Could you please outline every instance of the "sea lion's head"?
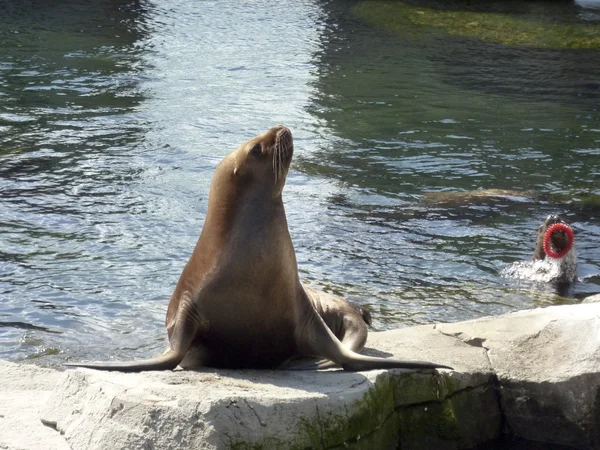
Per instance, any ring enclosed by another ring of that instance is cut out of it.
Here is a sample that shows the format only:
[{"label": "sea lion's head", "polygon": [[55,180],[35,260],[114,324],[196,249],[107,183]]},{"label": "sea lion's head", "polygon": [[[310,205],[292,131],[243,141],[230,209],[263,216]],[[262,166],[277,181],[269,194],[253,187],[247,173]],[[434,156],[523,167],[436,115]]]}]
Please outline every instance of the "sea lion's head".
[{"label": "sea lion's head", "polygon": [[574,240],[574,235],[570,226],[558,215],[549,215],[542,224],[538,227],[537,234],[537,239],[536,246],[533,257],[534,260],[543,260],[548,256],[554,258],[559,259],[565,256],[573,248]]},{"label": "sea lion's head", "polygon": [[291,131],[286,127],[280,125],[272,128],[265,133],[250,139],[225,158],[219,166],[216,172],[221,172],[220,176],[225,176],[239,188],[246,189],[252,186],[262,187],[272,193],[274,197],[280,196],[284,185],[293,154],[293,140]]}]

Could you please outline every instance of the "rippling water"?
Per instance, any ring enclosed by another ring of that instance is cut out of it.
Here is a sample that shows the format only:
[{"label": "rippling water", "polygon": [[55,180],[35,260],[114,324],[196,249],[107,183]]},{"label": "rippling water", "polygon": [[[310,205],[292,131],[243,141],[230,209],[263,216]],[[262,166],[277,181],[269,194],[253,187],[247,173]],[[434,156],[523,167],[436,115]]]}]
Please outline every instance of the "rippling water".
[{"label": "rippling water", "polygon": [[[131,358],[155,354],[165,346],[164,317],[168,299],[201,231],[211,176],[218,161],[242,142],[280,122],[292,128],[296,142],[295,157],[283,197],[303,279],[312,284],[370,306],[376,330],[437,321],[461,320],[536,306],[567,302],[600,290],[600,53],[598,49],[557,49],[505,44],[407,22],[398,31],[375,14],[383,4],[344,1],[222,2],[163,1],[162,2],[1,2],[0,20],[0,358],[17,359],[39,357],[42,364],[57,364],[65,358]],[[500,272],[508,263],[531,258],[537,225],[550,213],[560,213],[573,224],[577,239],[580,281],[560,297],[552,285],[502,278]],[[550,24],[600,25],[598,4],[555,4],[547,9],[502,1],[501,16]],[[492,189],[511,190],[509,196],[491,197],[454,193]]]}]

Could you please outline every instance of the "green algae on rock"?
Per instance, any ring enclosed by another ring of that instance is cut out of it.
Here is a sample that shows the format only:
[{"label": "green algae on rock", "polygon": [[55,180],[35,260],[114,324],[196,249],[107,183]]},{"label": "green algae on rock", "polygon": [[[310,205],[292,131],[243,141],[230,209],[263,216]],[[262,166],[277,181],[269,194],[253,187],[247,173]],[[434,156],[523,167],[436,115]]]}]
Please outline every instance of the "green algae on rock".
[{"label": "green algae on rock", "polygon": [[[400,441],[402,448],[423,448],[424,443],[445,448],[465,448],[497,438],[500,433],[501,417],[497,395],[492,379],[485,380],[483,384],[468,388],[453,381],[451,375],[443,372],[424,373],[383,373],[377,377],[377,382],[365,394],[363,398],[337,413],[331,410],[320,411],[317,423],[306,420],[301,421],[302,434],[308,437],[311,448],[333,449],[350,448],[356,449],[395,448]],[[472,415],[473,406],[469,400],[475,392],[485,399],[485,404]],[[464,427],[463,421],[477,429],[477,438],[472,437]],[[307,448],[306,442],[302,438],[295,448]],[[477,417],[485,417],[484,421],[478,421]]]},{"label": "green algae on rock", "polygon": [[441,10],[392,2],[382,1],[370,2],[360,2],[352,9],[355,14],[374,26],[379,26],[394,32],[402,32],[407,21],[415,25],[436,28],[454,36],[471,37],[486,41],[509,45],[548,48],[561,48],[584,49],[600,48],[600,27],[591,25],[543,23],[516,18],[506,14],[478,12],[471,11]]},{"label": "green algae on rock", "polygon": [[[377,448],[362,445],[373,444],[388,446],[397,441],[396,433],[390,431],[386,425],[390,421],[394,424],[393,429],[397,430],[394,411],[394,393],[389,374],[385,373],[378,377],[378,383],[371,387],[364,395],[362,399],[355,402],[350,406],[342,411],[335,413],[331,410],[326,409],[318,411],[318,423],[313,423],[307,420],[301,421],[301,428],[303,432],[309,439],[311,448],[334,448],[338,446],[346,446],[350,444],[355,448]],[[377,433],[381,429],[383,433]]]}]

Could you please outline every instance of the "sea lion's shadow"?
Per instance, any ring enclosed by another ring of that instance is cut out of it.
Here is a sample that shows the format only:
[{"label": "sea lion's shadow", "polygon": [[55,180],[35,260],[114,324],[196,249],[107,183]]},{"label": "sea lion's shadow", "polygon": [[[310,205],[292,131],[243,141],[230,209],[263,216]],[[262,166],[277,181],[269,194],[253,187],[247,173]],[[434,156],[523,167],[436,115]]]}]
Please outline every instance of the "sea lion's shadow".
[{"label": "sea lion's shadow", "polygon": [[269,385],[274,393],[281,389],[285,392],[285,397],[289,396],[289,389],[303,392],[330,395],[338,394],[360,386],[373,384],[365,375],[359,372],[351,372],[340,369],[314,370],[288,370],[284,369],[274,370],[244,369],[240,370],[206,368],[194,370],[200,374],[212,373],[220,378],[221,382],[232,390],[239,388],[244,392],[244,396],[255,397],[262,392],[269,393]]},{"label": "sea lion's shadow", "polygon": [[[207,368],[189,369],[185,370],[202,374],[210,373],[219,377],[224,383],[229,384],[232,388],[239,387],[245,389],[251,384],[266,390],[266,384],[277,388],[292,389],[306,392],[319,393],[325,395],[334,395],[354,389],[364,390],[365,384],[369,387],[373,386],[374,378],[370,379],[362,372],[345,371],[341,368],[334,368],[322,370],[301,370],[285,369],[271,370],[249,369],[220,369],[205,367]],[[384,357],[394,356],[392,354],[371,348],[366,348],[361,353],[371,356]],[[409,369],[394,369],[394,371],[414,371]]]},{"label": "sea lion's shadow", "polygon": [[371,348],[365,347],[361,352],[362,354],[370,356],[385,358],[393,357],[395,355],[394,354],[375,349],[376,348]]}]

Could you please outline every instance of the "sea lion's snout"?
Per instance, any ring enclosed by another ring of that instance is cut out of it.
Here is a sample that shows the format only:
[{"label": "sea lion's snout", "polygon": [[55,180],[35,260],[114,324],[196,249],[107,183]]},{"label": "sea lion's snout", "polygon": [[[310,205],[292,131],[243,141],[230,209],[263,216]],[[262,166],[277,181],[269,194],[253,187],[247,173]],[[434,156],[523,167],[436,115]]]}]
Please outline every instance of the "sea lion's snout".
[{"label": "sea lion's snout", "polygon": [[571,227],[563,218],[558,215],[549,215],[538,229],[538,236],[536,248],[534,255],[534,259],[544,259],[548,256],[555,259],[561,259],[570,251],[574,243],[574,233]]},{"label": "sea lion's snout", "polygon": [[559,223],[567,223],[558,215],[552,214],[548,216],[544,222],[544,224],[546,228],[552,225]]},{"label": "sea lion's snout", "polygon": [[293,139],[291,131],[287,127],[281,126],[272,128],[275,133],[275,141],[273,155],[273,167],[276,181],[283,177],[286,174],[291,162],[293,154]]},{"label": "sea lion's snout", "polygon": [[291,131],[287,127],[281,126],[278,131],[277,130],[275,144],[278,149],[284,153],[287,159],[291,160],[293,153],[293,139]]}]

